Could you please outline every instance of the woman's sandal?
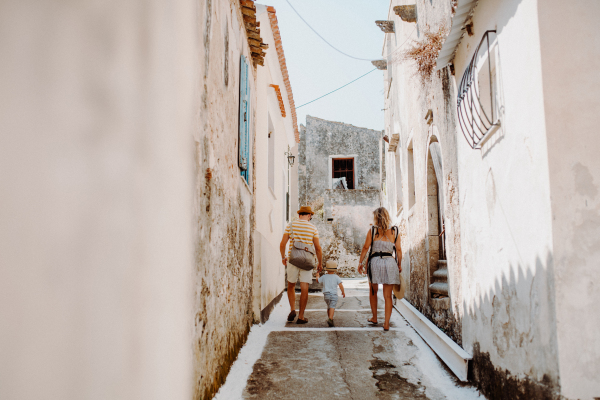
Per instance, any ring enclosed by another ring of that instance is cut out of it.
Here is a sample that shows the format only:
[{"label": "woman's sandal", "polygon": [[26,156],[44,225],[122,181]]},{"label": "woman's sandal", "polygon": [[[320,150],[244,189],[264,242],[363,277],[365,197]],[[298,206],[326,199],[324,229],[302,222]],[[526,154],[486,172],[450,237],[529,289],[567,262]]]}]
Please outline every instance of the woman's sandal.
[{"label": "woman's sandal", "polygon": [[308,321],[305,317],[305,319],[302,319],[298,318],[296,322],[296,324],[304,324],[308,323]]},{"label": "woman's sandal", "polygon": [[372,321],[372,318],[371,318],[367,320],[368,322],[369,323],[373,325],[378,325],[378,322],[376,321]]},{"label": "woman's sandal", "polygon": [[389,331],[389,325],[387,329],[384,327],[383,330],[385,331]]}]

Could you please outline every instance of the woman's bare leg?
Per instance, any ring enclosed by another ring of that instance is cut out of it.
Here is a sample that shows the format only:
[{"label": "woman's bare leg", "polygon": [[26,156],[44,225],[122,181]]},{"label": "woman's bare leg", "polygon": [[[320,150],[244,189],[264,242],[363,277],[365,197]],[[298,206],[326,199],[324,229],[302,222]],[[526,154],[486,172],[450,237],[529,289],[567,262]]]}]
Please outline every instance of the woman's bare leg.
[{"label": "woman's bare leg", "polygon": [[393,289],[393,285],[385,284],[383,286],[383,293],[385,301],[385,319],[384,326],[382,326],[386,329],[389,329],[389,325],[392,311],[393,304],[392,295]]},{"label": "woman's bare leg", "polygon": [[377,300],[378,284],[373,284],[369,283],[370,288],[369,289],[369,299],[372,312],[373,316],[372,315],[372,320],[373,322],[377,321]]}]

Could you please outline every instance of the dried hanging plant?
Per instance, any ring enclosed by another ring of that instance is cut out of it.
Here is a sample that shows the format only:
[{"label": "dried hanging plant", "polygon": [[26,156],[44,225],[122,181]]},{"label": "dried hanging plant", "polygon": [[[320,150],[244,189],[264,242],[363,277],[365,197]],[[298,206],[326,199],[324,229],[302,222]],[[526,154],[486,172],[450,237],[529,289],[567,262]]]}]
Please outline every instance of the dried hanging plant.
[{"label": "dried hanging plant", "polygon": [[448,31],[445,25],[441,25],[437,31],[433,31],[426,27],[423,32],[424,38],[420,41],[414,40],[410,46],[405,50],[401,51],[398,55],[394,57],[394,62],[413,61],[416,63],[417,70],[416,73],[424,86],[430,79],[436,65],[436,61],[445,39],[448,33]]}]

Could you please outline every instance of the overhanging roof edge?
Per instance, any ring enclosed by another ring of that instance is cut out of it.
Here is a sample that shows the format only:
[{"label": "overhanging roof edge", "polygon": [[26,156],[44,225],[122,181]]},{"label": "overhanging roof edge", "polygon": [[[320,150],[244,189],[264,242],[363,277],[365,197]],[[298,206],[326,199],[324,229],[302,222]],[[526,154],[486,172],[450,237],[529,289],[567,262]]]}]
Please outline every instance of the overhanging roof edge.
[{"label": "overhanging roof edge", "polygon": [[459,44],[463,34],[462,29],[466,21],[477,1],[478,0],[458,0],[456,12],[452,18],[451,29],[441,49],[436,61],[436,71],[444,67],[450,62],[458,44]]}]

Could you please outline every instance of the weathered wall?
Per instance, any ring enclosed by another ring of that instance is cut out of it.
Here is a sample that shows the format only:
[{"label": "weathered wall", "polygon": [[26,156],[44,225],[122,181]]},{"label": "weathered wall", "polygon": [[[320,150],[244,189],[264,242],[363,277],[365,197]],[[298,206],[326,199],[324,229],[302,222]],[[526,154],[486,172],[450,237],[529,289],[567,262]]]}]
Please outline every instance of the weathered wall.
[{"label": "weathered wall", "polygon": [[[301,205],[310,205],[316,213],[314,221],[320,233],[320,242],[324,253],[324,260],[337,260],[340,276],[356,277],[360,252],[369,228],[373,221],[373,211],[380,206],[381,164],[381,132],[307,116],[306,127],[301,125],[299,151],[299,197]],[[355,156],[355,177],[356,185],[354,190],[331,189],[331,156]]]},{"label": "weathered wall", "polygon": [[[522,386],[522,393],[512,398],[531,398],[525,394],[528,383],[537,390],[553,392],[559,381],[557,358],[553,255],[548,162],[544,108],[536,1],[491,1],[478,4],[473,16],[473,36],[465,36],[455,58],[456,79],[460,79],[467,64],[473,56],[473,50],[486,30],[495,28],[497,32],[502,116],[501,127],[480,151],[471,149],[464,140],[459,140],[458,153],[460,177],[460,197],[463,259],[465,274],[463,279],[465,316],[463,320],[463,343],[466,349],[475,353],[474,370],[479,385],[490,398],[504,398],[503,384],[515,378]],[[487,357],[495,370],[489,370],[489,364],[482,362]]]},{"label": "weathered wall", "polygon": [[0,321],[0,399],[80,400],[85,399],[163,399],[186,400],[191,396],[191,363],[190,348],[192,247],[190,223],[192,169],[190,143],[191,102],[197,66],[195,56],[196,3],[188,0],[41,2],[24,0],[17,2],[0,1],[0,171]]},{"label": "weathered wall", "polygon": [[[193,222],[195,253],[193,329],[194,399],[209,399],[223,382],[231,365],[244,342],[252,324],[259,317],[253,313],[253,268],[254,246],[252,234],[254,227],[253,195],[255,175],[254,166],[250,165],[250,180],[249,185],[241,178],[238,166],[238,135],[240,55],[244,54],[250,62],[249,77],[251,92],[251,138],[255,131],[257,95],[256,84],[256,70],[252,65],[238,0],[207,0],[198,9],[198,34],[201,44],[197,56],[200,64],[198,85],[196,119],[193,133],[195,161],[195,187],[193,211]],[[256,149],[252,142],[251,149]]]},{"label": "weathered wall", "polygon": [[541,60],[550,183],[553,251],[551,257],[555,269],[554,280],[555,292],[549,295],[555,297],[558,351],[558,366],[560,375],[561,393],[568,398],[589,399],[600,397],[600,314],[597,309],[600,299],[597,284],[600,280],[598,261],[600,257],[600,159],[598,155],[600,148],[600,138],[598,134],[600,101],[600,45],[597,16],[600,12],[600,2],[587,0],[570,3],[565,9],[564,3],[552,0],[537,3],[541,49]]},{"label": "weathered wall", "polygon": [[355,189],[380,189],[380,168],[381,163],[379,143],[381,139],[381,132],[338,122],[328,121],[307,115],[306,126],[302,131],[300,153],[300,176],[302,181],[299,190],[301,204],[311,204],[320,199],[326,189],[331,189],[331,172],[329,166],[329,157],[335,155],[357,155],[355,162],[355,171],[357,183]]},{"label": "weathered wall", "polygon": [[[394,222],[407,232],[402,244],[403,250],[403,275],[409,287],[406,297],[413,305],[458,343],[462,343],[461,319],[462,315],[460,225],[458,203],[458,175],[455,127],[455,109],[456,89],[454,79],[448,67],[435,73],[426,85],[422,86],[413,63],[400,61],[400,54],[412,40],[420,41],[424,39],[423,29],[429,28],[434,31],[444,24],[448,25],[451,11],[451,3],[417,1],[419,19],[416,24],[402,21],[392,10],[394,6],[403,5],[406,1],[394,0],[391,4],[388,19],[394,21],[395,32],[386,34],[383,52],[384,58],[388,58],[388,68],[384,75],[386,132],[390,138],[395,134],[399,135],[399,142],[395,152],[389,152],[389,147],[386,143],[385,205],[395,218]],[[444,181],[439,183],[444,195],[445,227],[449,291],[449,298],[434,299],[428,289],[438,256],[436,249],[430,249],[430,225],[434,219],[430,212],[433,205],[428,195],[428,179],[431,191],[431,169],[428,173],[429,144],[434,141],[440,142]],[[410,205],[408,185],[411,179],[414,183],[415,203]],[[429,125],[425,118],[429,109],[433,111],[433,121]],[[413,167],[409,168],[408,148],[412,150]],[[396,183],[401,181],[404,186],[401,190]],[[398,203],[404,206],[400,214]],[[408,175],[414,170],[414,179]],[[400,180],[396,174],[402,174]]]}]

